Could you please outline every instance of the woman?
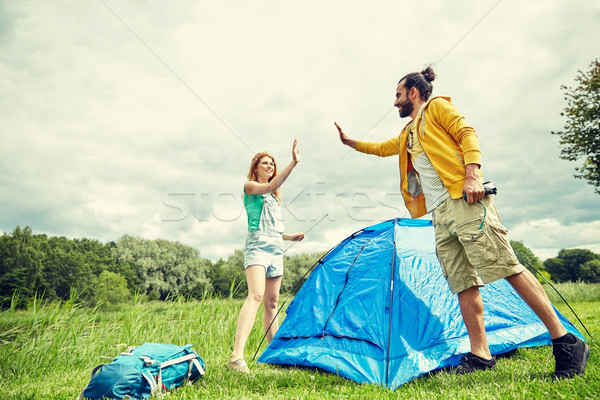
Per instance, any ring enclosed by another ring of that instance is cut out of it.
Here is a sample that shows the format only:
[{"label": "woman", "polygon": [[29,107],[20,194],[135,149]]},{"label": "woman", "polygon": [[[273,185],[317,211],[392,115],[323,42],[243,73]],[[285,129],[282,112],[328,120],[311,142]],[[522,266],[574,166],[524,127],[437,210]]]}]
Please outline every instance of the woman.
[{"label": "woman", "polygon": [[244,203],[248,217],[248,232],[244,254],[244,264],[248,287],[248,295],[241,309],[238,318],[233,352],[227,365],[229,369],[247,373],[249,369],[243,357],[244,347],[253,325],[257,311],[262,301],[264,308],[264,328],[269,343],[278,329],[277,310],[278,297],[283,273],[283,240],[298,241],[303,240],[304,233],[285,234],[281,215],[279,189],[299,161],[299,151],[297,147],[297,140],[293,140],[292,161],[278,174],[274,158],[266,152],[259,153],[253,158],[248,175],[248,180],[244,186]]}]

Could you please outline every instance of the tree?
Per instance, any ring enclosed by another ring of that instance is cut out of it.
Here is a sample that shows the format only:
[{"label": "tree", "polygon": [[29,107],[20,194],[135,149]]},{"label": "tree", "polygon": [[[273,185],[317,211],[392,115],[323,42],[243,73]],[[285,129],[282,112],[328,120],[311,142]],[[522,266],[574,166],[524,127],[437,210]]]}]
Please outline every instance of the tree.
[{"label": "tree", "polygon": [[560,115],[568,117],[564,130],[552,133],[560,136],[561,158],[570,161],[576,161],[583,157],[583,165],[575,168],[578,173],[575,178],[584,179],[595,188],[595,193],[600,194],[600,62],[597,58],[590,65],[590,70],[586,72],[578,71],[578,76],[574,79],[579,85],[574,88],[563,85],[561,89],[565,91],[565,99],[568,105]]},{"label": "tree", "polygon": [[25,268],[21,262],[21,243],[22,231],[18,225],[12,234],[3,234],[0,240],[0,302],[5,302],[11,299],[14,291],[18,290],[25,299],[30,296]]},{"label": "tree", "polygon": [[558,283],[563,282],[567,282],[571,280],[571,275],[568,269],[565,268],[565,264],[566,264],[564,260],[559,258],[550,258],[546,260],[545,259],[544,264],[545,268],[550,274],[553,281]]},{"label": "tree", "polygon": [[[583,279],[581,269],[583,265],[593,260],[600,260],[600,255],[586,249],[562,249],[559,252],[557,257],[548,259],[544,263],[546,269],[551,275],[553,280],[557,282],[576,282]],[[592,277],[595,270],[592,264],[589,270],[585,269],[584,273]]]},{"label": "tree", "polygon": [[[509,240],[515,254],[521,259],[519,260],[525,267],[535,269],[531,271],[541,283],[545,283],[546,279],[550,280],[550,274],[546,270],[544,264],[542,264],[538,257],[534,255],[532,251],[528,248],[520,241]],[[545,280],[544,278],[538,275],[540,274],[546,278]]]},{"label": "tree", "polygon": [[245,272],[244,267],[243,249],[236,249],[233,254],[229,256],[227,260],[220,259],[215,263],[210,266],[208,277],[213,286],[214,293],[222,297],[227,297],[242,298],[246,296],[248,292]]},{"label": "tree", "polygon": [[69,239],[65,237],[46,237],[46,235],[34,235],[40,242],[43,264],[44,264],[43,275],[46,288],[45,298],[49,300],[61,299],[66,300],[71,296],[71,290],[75,289],[80,300],[93,300],[93,287],[96,278],[102,271],[114,269],[115,262],[110,253],[109,247],[96,240],[88,239]]},{"label": "tree", "polygon": [[119,282],[124,279],[128,294],[140,289],[141,293],[161,299],[180,295],[199,298],[206,292],[210,292],[212,287],[206,276],[210,268],[210,261],[201,258],[199,250],[179,243],[160,239],[154,240],[146,240],[125,235],[117,242],[105,244],[93,239],[69,239],[65,237],[49,237],[44,234],[33,234],[30,227],[21,228],[17,226],[13,233],[0,235],[0,307],[10,302],[14,292],[18,292],[20,297],[26,299],[38,295],[49,301],[66,300],[76,291],[80,300],[93,301],[95,289],[102,285],[106,287],[118,277]]},{"label": "tree", "polygon": [[163,300],[170,296],[187,295],[194,293],[202,293],[205,289],[210,290],[211,286],[206,276],[208,265],[201,257],[197,249],[182,244],[161,239],[149,240],[125,235],[119,239],[111,249],[113,256],[116,260],[117,272],[125,271],[128,275],[135,270],[136,277],[124,278],[129,282],[139,282],[139,286],[130,289],[135,290],[139,289],[142,294],[148,294],[153,298],[158,294],[159,299]]},{"label": "tree", "polygon": [[[281,289],[281,293],[290,293],[293,289],[296,294],[310,275],[304,276],[324,254],[324,252],[319,252],[317,253],[302,253],[284,257],[284,262],[285,270],[282,282]],[[298,286],[294,288],[295,285],[299,285]]]},{"label": "tree", "polygon": [[23,298],[28,298],[38,295],[45,295],[47,287],[44,277],[44,261],[45,255],[43,251],[44,240],[47,239],[45,235],[33,235],[31,228],[27,226],[22,230],[18,225],[11,235],[3,235],[0,250],[0,272],[2,272],[2,276],[0,276],[0,301],[8,299],[11,297],[14,290],[19,290]]},{"label": "tree", "polygon": [[580,279],[585,282],[592,283],[600,283],[600,259],[596,259],[587,262],[580,266]]}]

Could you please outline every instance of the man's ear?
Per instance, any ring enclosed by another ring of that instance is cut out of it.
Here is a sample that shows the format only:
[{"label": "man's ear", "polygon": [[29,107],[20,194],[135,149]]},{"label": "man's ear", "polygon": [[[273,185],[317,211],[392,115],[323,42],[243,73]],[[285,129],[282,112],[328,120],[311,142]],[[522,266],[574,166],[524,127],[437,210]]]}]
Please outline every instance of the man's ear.
[{"label": "man's ear", "polygon": [[408,94],[409,99],[414,101],[419,94],[417,88],[413,86],[409,91]]}]

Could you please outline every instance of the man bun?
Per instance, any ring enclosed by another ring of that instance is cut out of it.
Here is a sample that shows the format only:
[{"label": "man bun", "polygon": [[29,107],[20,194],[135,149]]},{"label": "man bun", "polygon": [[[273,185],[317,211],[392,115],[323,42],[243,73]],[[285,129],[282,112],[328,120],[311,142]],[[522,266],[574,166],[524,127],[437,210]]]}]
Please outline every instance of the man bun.
[{"label": "man bun", "polygon": [[431,66],[427,66],[424,70],[421,71],[421,73],[425,79],[429,82],[433,82],[435,79],[436,75]]}]

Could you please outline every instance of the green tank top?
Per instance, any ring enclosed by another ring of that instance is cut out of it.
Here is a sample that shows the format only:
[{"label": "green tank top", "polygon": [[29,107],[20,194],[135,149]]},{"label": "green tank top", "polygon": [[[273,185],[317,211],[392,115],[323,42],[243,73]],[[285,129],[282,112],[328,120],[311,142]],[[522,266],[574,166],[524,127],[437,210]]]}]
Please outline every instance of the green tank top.
[{"label": "green tank top", "polygon": [[279,202],[272,193],[264,195],[249,195],[244,192],[244,205],[247,213],[248,221],[248,231],[258,231],[268,233],[282,234],[284,230]]}]

